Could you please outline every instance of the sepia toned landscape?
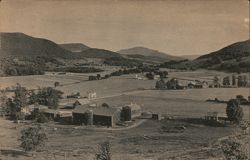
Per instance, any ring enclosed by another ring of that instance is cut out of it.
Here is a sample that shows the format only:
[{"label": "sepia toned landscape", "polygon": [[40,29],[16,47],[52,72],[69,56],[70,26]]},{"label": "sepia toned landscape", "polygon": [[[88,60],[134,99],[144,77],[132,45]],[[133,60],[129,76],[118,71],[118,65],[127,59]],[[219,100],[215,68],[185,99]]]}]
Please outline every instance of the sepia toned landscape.
[{"label": "sepia toned landscape", "polygon": [[[190,0],[190,6],[184,1],[108,1],[53,1],[42,0],[21,2],[20,0],[9,2],[2,0],[0,4],[0,111],[0,160],[152,160],[196,160],[200,159],[217,160],[248,160],[250,156],[250,134],[249,130],[250,116],[250,55],[249,24],[249,2],[244,0],[237,2],[233,0],[205,1]],[[237,11],[228,12],[237,5]],[[148,13],[149,9],[153,11],[152,15]],[[213,13],[214,19],[209,19]]]}]

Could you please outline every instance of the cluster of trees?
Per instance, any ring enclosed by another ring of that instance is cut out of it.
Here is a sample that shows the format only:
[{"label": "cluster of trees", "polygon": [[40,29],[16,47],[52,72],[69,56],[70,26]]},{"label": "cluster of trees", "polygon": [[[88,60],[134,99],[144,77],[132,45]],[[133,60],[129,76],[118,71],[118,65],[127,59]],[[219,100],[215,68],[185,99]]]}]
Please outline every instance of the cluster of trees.
[{"label": "cluster of trees", "polygon": [[[223,86],[231,86],[229,85],[235,86],[237,85],[239,87],[246,87],[248,84],[247,76],[245,75],[240,75],[236,78],[235,74],[234,76],[233,74],[231,79],[232,79],[230,82],[230,77],[228,76],[224,77],[223,80]],[[238,78],[238,82],[237,80]]]},{"label": "cluster of trees", "polygon": [[180,89],[184,89],[184,86],[180,85],[178,80],[174,78],[171,79],[166,82],[165,83],[164,79],[161,79],[156,82],[155,88],[158,89],[162,89],[160,90],[167,89],[172,89],[170,90],[174,89],[172,90]]},{"label": "cluster of trees", "polygon": [[104,64],[115,66],[122,66],[131,68],[136,66],[137,67],[142,66],[143,64],[142,62],[134,59],[129,59],[122,57],[109,57],[111,58],[107,58],[104,60]]},{"label": "cluster of trees", "polygon": [[19,84],[17,84],[14,89],[14,96],[11,98],[7,98],[7,97],[4,92],[5,91],[1,91],[1,98],[0,96],[1,102],[1,107],[4,108],[3,114],[5,115],[9,115],[11,119],[16,119],[16,120],[25,118],[21,111],[24,108],[28,105],[33,104],[38,104],[48,106],[51,108],[56,109],[58,106],[59,99],[63,97],[62,96],[63,92],[57,90],[50,87],[40,88],[35,92],[36,91],[29,91],[24,87],[23,87]]},{"label": "cluster of trees", "polygon": [[51,87],[46,87],[44,88],[38,88],[37,92],[33,91],[31,91],[29,98],[29,104],[34,104],[36,103],[42,105],[48,106],[53,109],[56,109],[58,106],[59,99],[61,99],[63,94],[63,92],[59,90],[57,90]]},{"label": "cluster of trees", "polygon": [[165,77],[169,74],[168,73],[167,71],[159,71],[159,68],[151,66],[143,66],[145,67],[128,68],[120,69],[117,71],[112,72],[111,74],[107,74],[103,77],[102,78],[100,74],[98,74],[95,76],[93,75],[89,76],[89,80],[97,80],[110,78],[112,76],[119,76],[129,74],[133,74],[138,73],[149,72],[146,75],[147,78],[150,79],[154,79],[154,75],[158,75],[162,78],[167,78]]},{"label": "cluster of trees", "polygon": [[45,72],[40,68],[36,66],[26,65],[19,65],[15,66],[9,67],[4,70],[5,75],[10,76],[14,76],[29,75],[43,75]]},{"label": "cluster of trees", "polygon": [[174,69],[175,67],[173,66],[184,62],[188,62],[190,60],[186,59],[183,59],[185,60],[173,60],[166,62],[163,63],[158,66],[161,68],[167,68]]},{"label": "cluster of trees", "polygon": [[102,72],[103,70],[98,68],[90,67],[84,67],[76,66],[74,67],[64,67],[49,69],[49,71],[60,72],[65,72],[80,73],[89,73]]},{"label": "cluster of trees", "polygon": [[9,115],[11,119],[16,119],[16,120],[25,118],[21,111],[28,103],[28,93],[25,87],[23,87],[19,84],[17,84],[14,90],[14,96],[12,98],[8,98],[6,102],[5,103],[6,107],[5,108],[5,114]]},{"label": "cluster of trees", "polygon": [[100,74],[95,75],[97,76],[92,75],[88,77],[90,78],[87,78],[91,81],[95,80],[99,80],[109,78],[109,75],[108,74],[103,77],[102,78]]},{"label": "cluster of trees", "polygon": [[245,73],[250,71],[250,63],[247,61],[240,61],[239,63],[238,58],[236,58],[236,62],[228,62],[228,63],[226,62],[219,65],[212,69],[227,71],[230,72]]},{"label": "cluster of trees", "polygon": [[167,71],[163,71],[155,70],[154,72],[150,72],[145,75],[149,80],[153,80],[155,76],[155,75],[159,75],[161,79],[166,78],[167,78],[168,72]]},{"label": "cluster of trees", "polygon": [[110,75],[113,76],[119,76],[129,74],[139,73],[143,72],[142,69],[138,68],[132,68],[128,69],[124,68],[126,69],[121,69],[117,71],[112,72]]}]

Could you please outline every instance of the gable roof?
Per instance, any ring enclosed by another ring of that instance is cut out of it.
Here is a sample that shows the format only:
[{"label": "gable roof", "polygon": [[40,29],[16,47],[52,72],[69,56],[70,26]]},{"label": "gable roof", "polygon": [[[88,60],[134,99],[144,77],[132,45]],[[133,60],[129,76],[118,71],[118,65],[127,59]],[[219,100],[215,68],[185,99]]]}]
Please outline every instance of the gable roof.
[{"label": "gable roof", "polygon": [[109,107],[108,108],[104,107],[92,107],[88,105],[83,105],[79,106],[76,106],[74,110],[73,109],[73,113],[79,113],[83,114],[90,110],[92,110],[94,115],[112,116],[120,110],[119,108]]}]

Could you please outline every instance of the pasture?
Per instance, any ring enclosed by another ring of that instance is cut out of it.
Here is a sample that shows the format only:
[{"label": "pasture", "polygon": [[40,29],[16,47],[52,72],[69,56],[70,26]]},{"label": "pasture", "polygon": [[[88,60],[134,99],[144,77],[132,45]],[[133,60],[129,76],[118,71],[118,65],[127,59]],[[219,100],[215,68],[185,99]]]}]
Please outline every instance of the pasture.
[{"label": "pasture", "polygon": [[[135,75],[126,75],[103,80],[91,81],[87,81],[89,74],[69,74],[62,75],[47,73],[49,74],[38,76],[6,77],[0,77],[0,81],[1,87],[10,87],[18,83],[30,89],[34,89],[38,87],[53,86],[56,80],[62,85],[56,88],[62,90],[66,95],[75,92],[80,92],[83,97],[89,91],[95,91],[97,94],[97,99],[91,100],[91,103],[106,103],[112,106],[120,107],[130,103],[136,103],[142,106],[143,111],[163,114],[173,118],[172,120],[164,120],[158,121],[148,120],[136,127],[124,130],[115,130],[81,126],[67,125],[52,123],[43,124],[47,131],[49,140],[47,144],[46,151],[36,153],[35,158],[39,160],[46,159],[51,159],[62,160],[66,159],[73,160],[83,160],[93,159],[99,143],[107,140],[111,142],[112,155],[114,160],[128,160],[153,159],[157,160],[170,159],[204,159],[204,157],[212,159],[221,158],[222,154],[217,143],[219,138],[234,134],[240,130],[236,127],[216,127],[205,124],[201,121],[187,121],[186,118],[203,118],[207,112],[217,112],[225,114],[226,104],[220,103],[206,102],[207,99],[212,99],[217,98],[221,100],[228,100],[240,94],[246,97],[249,95],[249,88],[214,88],[198,89],[176,90],[154,90],[156,80],[140,80],[134,79]],[[215,75],[226,75],[226,73],[215,72],[211,71],[196,71],[194,72],[170,72],[169,76],[173,77],[195,79],[210,79]],[[16,139],[18,135],[16,130],[9,130],[11,137],[6,136],[6,141],[10,140],[12,147],[18,148]],[[250,106],[243,106],[245,119],[250,118]],[[34,158],[20,154],[17,159],[26,160],[30,160]],[[6,154],[4,158],[13,159],[17,158]],[[17,127],[17,131],[26,126],[23,124]],[[12,137],[16,137],[14,141]]]}]

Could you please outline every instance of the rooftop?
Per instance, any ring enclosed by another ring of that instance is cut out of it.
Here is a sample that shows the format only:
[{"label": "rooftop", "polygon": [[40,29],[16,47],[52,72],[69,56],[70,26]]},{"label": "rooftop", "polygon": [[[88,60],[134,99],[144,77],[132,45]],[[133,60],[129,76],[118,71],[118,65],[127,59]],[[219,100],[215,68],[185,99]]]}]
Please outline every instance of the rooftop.
[{"label": "rooftop", "polygon": [[118,110],[119,112],[119,108],[110,107],[106,108],[108,107],[92,107],[88,105],[82,105],[80,106],[76,106],[74,110],[73,109],[73,113],[80,113],[84,114],[86,111],[91,110],[93,111],[94,115],[98,115],[113,116]]}]

